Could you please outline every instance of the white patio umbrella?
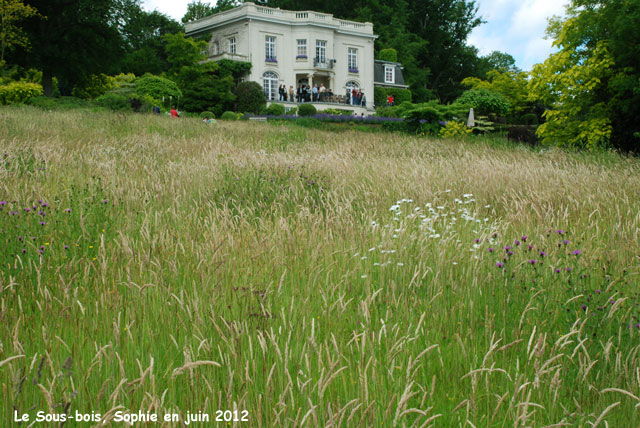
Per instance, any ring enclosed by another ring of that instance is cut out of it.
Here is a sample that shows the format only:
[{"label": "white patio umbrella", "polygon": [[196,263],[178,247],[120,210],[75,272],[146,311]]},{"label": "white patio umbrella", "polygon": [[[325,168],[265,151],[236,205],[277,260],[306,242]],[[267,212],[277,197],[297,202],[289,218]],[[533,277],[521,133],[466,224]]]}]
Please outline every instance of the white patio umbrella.
[{"label": "white patio umbrella", "polygon": [[467,124],[467,127],[474,127],[475,125],[474,113],[473,108],[470,108]]}]

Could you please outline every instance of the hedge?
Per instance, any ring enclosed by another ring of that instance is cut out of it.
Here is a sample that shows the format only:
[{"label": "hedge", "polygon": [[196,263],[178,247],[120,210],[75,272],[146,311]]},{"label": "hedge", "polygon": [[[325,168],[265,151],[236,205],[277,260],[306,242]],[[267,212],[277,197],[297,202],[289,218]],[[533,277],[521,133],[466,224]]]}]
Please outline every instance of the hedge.
[{"label": "hedge", "polygon": [[20,81],[15,81],[5,85],[0,85],[0,104],[16,104],[27,103],[30,99],[43,95],[43,89],[40,84]]},{"label": "hedge", "polygon": [[396,50],[392,48],[388,48],[390,49],[384,49],[380,51],[378,55],[378,59],[381,60],[391,62],[398,62],[398,55]]},{"label": "hedge", "polygon": [[317,113],[317,109],[311,104],[300,104],[298,108],[298,115],[301,116],[311,116],[316,114]]},{"label": "hedge", "polygon": [[376,106],[382,106],[387,104],[387,99],[388,95],[392,95],[394,98],[394,104],[397,105],[401,104],[404,102],[412,102],[412,92],[408,89],[379,87],[374,87],[374,102]]}]

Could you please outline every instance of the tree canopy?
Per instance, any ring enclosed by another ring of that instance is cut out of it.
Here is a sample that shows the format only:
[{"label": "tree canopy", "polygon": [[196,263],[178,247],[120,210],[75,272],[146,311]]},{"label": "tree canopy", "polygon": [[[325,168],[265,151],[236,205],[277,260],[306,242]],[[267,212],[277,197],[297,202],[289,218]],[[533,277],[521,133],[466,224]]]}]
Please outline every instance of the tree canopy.
[{"label": "tree canopy", "polygon": [[550,56],[544,63],[534,66],[529,89],[532,96],[544,102],[550,108],[545,112],[546,122],[537,130],[544,143],[591,148],[611,146],[637,152],[640,141],[640,42],[640,2],[627,0],[572,0],[568,6],[566,18],[551,20],[547,31],[558,51]]}]

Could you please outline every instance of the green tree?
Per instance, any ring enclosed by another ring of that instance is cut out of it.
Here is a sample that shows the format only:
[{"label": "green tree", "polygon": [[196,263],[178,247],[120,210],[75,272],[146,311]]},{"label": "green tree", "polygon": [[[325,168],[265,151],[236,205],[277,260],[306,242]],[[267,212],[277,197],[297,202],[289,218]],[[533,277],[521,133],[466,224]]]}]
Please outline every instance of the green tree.
[{"label": "green tree", "polygon": [[237,0],[217,0],[213,7],[208,3],[204,3],[200,0],[194,0],[187,5],[187,11],[181,20],[184,23],[203,18],[210,15],[230,9],[239,5],[241,3]]},{"label": "green tree", "polygon": [[235,111],[242,112],[246,112],[258,114],[266,107],[266,98],[264,92],[264,90],[260,84],[256,82],[242,82],[236,87],[235,92],[236,97],[235,104]]},{"label": "green tree", "polygon": [[27,18],[38,15],[37,10],[33,7],[24,4],[22,0],[0,0],[0,68],[2,68],[5,62],[5,52],[19,46],[26,48],[29,46],[29,40],[26,34],[18,25],[19,22]]},{"label": "green tree", "polygon": [[195,112],[210,111],[219,117],[225,110],[231,110],[235,97],[232,92],[234,84],[232,75],[221,76],[219,64],[212,62],[188,66],[183,66],[177,78],[178,83],[183,95],[181,105],[187,111]]},{"label": "green tree", "polygon": [[628,0],[572,0],[567,9],[567,17],[563,19],[556,18],[550,21],[547,31],[558,51],[550,56],[545,62],[534,67],[529,87],[531,96],[544,102],[548,109],[545,113],[546,122],[538,128],[538,134],[543,143],[572,146],[592,149],[610,145],[623,150],[638,151],[640,140],[640,31],[640,2]]},{"label": "green tree", "polygon": [[528,81],[528,73],[524,72],[504,71],[503,72],[493,69],[487,73],[487,80],[482,80],[476,77],[470,77],[463,79],[462,84],[476,90],[482,89],[501,94],[507,99],[510,106],[509,113],[509,120],[518,120],[518,118],[526,114],[534,114],[539,106],[529,98]]},{"label": "green tree", "polygon": [[25,0],[25,4],[36,9],[44,18],[33,16],[25,21],[23,28],[29,39],[32,49],[27,53],[24,49],[12,56],[13,61],[18,64],[39,69],[43,72],[42,83],[45,95],[50,96],[53,91],[53,77],[57,76],[68,88],[86,76],[99,73],[114,74],[118,72],[119,60],[123,53],[123,40],[118,28],[118,18],[121,14],[119,9],[122,5],[121,1],[111,0]]},{"label": "green tree", "polygon": [[157,11],[149,12],[144,11],[137,5],[132,5],[123,19],[124,24],[121,30],[125,44],[124,48],[126,52],[121,61],[121,71],[142,75],[146,73],[159,74],[168,71],[170,67],[165,50],[166,40],[162,37],[167,34],[179,33],[184,31],[183,25]]},{"label": "green tree", "polygon": [[170,74],[174,75],[178,75],[183,67],[188,67],[192,66],[204,58],[203,52],[207,47],[207,43],[203,41],[195,41],[194,39],[185,37],[184,33],[179,33],[175,34],[166,34],[163,38],[166,43],[165,48],[167,59],[170,65]]}]

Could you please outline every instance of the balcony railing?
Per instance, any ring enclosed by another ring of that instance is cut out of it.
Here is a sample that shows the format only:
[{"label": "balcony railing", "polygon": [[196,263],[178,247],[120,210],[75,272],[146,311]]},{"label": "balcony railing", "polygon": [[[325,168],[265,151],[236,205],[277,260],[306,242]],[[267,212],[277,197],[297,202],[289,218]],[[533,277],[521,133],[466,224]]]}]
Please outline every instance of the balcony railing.
[{"label": "balcony railing", "polygon": [[334,68],[335,60],[320,59],[316,58],[314,58],[314,67],[322,69],[332,69]]}]

